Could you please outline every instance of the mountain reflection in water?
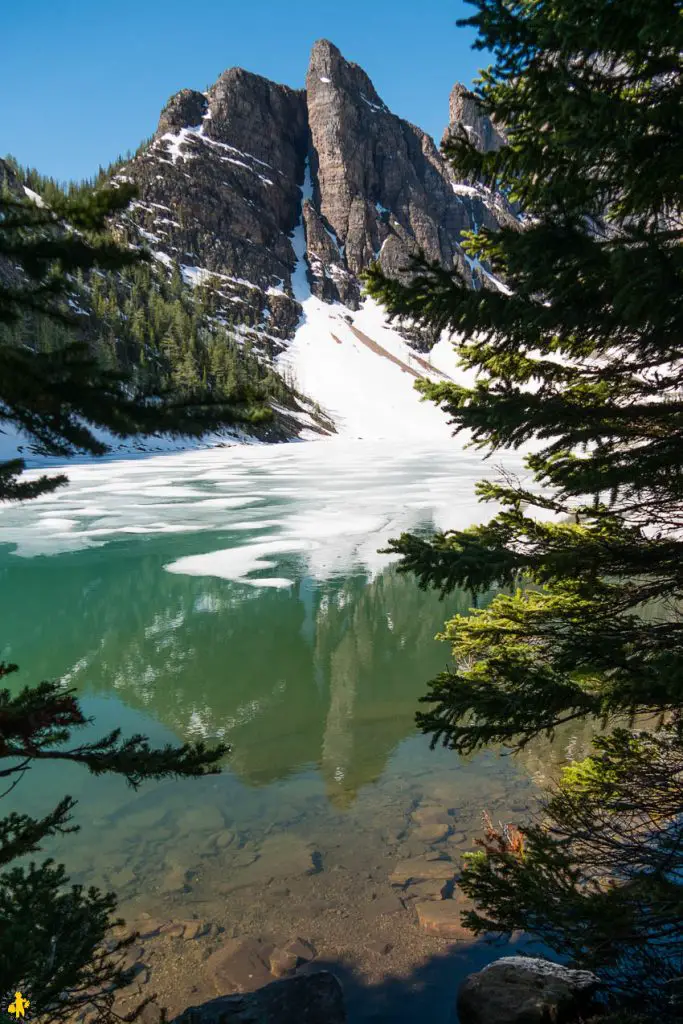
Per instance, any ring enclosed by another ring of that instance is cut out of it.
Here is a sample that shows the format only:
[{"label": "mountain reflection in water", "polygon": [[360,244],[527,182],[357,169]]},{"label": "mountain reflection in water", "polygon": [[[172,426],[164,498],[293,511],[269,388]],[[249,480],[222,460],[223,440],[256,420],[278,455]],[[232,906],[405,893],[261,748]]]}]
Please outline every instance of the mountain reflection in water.
[{"label": "mountain reflection in water", "polygon": [[442,603],[435,594],[420,592],[413,580],[388,569],[369,582],[363,573],[322,582],[306,577],[290,589],[257,589],[228,581],[160,572],[163,554],[123,543],[102,550],[26,560],[5,560],[2,611],[5,633],[13,642],[6,655],[20,661],[19,682],[61,674],[86,694],[114,695],[130,708],[142,710],[172,731],[179,740],[223,738],[233,746],[228,768],[250,784],[263,785],[312,765],[321,771],[330,800],[343,806],[352,800],[359,787],[378,778],[397,744],[415,731],[414,714],[427,680],[448,662],[448,647],[433,640],[447,615],[468,610],[469,597],[458,593]]}]

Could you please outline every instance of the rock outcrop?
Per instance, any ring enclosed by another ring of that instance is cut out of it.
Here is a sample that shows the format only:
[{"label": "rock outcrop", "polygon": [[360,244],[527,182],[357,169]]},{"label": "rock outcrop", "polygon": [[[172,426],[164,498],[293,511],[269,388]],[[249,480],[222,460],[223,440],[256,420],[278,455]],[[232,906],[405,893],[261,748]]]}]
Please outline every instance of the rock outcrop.
[{"label": "rock outcrop", "polygon": [[329,302],[339,301],[353,309],[358,308],[360,299],[360,286],[357,278],[348,271],[339,245],[311,200],[307,198],[303,203],[302,211],[306,245],[306,261],[308,265],[308,276],[312,293],[322,300]]},{"label": "rock outcrop", "polygon": [[456,83],[451,92],[449,103],[449,128],[452,130],[459,126],[463,128],[473,145],[481,152],[498,151],[507,141],[505,133],[493,120],[483,113],[478,99],[475,94],[460,83]]},{"label": "rock outcrop", "polygon": [[577,1015],[594,1009],[594,998],[598,985],[598,978],[590,972],[570,969],[543,959],[513,956],[499,959],[465,979],[458,994],[457,1009],[460,1024],[561,1024],[579,1019]]},{"label": "rock outcrop", "polygon": [[293,298],[290,280],[296,261],[289,236],[298,220],[307,140],[306,106],[303,94],[237,68],[225,72],[206,95],[184,89],[171,99],[162,112],[157,132],[149,148],[127,166],[121,174],[137,182],[141,194],[125,227],[132,239],[137,232],[163,264],[177,263],[190,284],[209,284],[220,294],[225,317],[237,322],[259,323],[274,337],[289,338],[299,320],[300,308]]},{"label": "rock outcrop", "polygon": [[[361,290],[359,275],[376,258],[388,274],[399,273],[418,249],[447,267],[457,266],[471,274],[472,285],[488,284],[487,276],[465,259],[459,244],[462,231],[509,222],[512,215],[504,200],[482,188],[456,182],[432,139],[420,129],[390,112],[361,67],[346,60],[333,44],[322,39],[313,46],[304,90],[294,90],[238,68],[228,69],[205,94],[185,88],[170,99],[161,114],[157,131],[151,143],[122,169],[119,176],[137,182],[141,196],[118,227],[131,242],[144,242],[167,269],[177,264],[186,282],[211,286],[217,296],[221,319],[241,325],[274,349],[292,337],[301,315],[300,294],[296,295],[293,277],[303,246],[309,290],[321,300],[358,308]],[[474,96],[458,85],[451,96],[451,123],[466,123],[487,148],[502,144],[504,136],[477,108]],[[303,232],[295,249],[296,231]],[[426,344],[418,331],[414,340]]]},{"label": "rock outcrop", "polygon": [[454,192],[448,170],[432,139],[417,127],[391,113],[376,92],[367,74],[358,66],[345,60],[337,48],[324,39],[314,44],[306,80],[306,94],[311,142],[310,156],[314,204],[343,253],[347,271],[356,276],[378,257],[385,272],[394,274],[407,265],[407,257],[421,248],[429,258],[450,267],[458,262],[460,232],[475,227],[470,204]]},{"label": "rock outcrop", "polygon": [[222,997],[184,1011],[172,1024],[344,1024],[346,1017],[341,986],[330,972],[319,972],[274,982],[252,993]]}]

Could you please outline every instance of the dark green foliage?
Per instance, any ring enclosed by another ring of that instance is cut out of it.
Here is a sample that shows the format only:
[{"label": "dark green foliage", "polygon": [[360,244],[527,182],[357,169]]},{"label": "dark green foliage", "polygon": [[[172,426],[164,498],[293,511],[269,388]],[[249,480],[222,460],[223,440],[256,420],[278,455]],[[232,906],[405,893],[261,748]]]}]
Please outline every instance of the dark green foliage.
[{"label": "dark green foliage", "polygon": [[[137,787],[144,778],[162,778],[172,775],[192,776],[205,774],[225,754],[225,747],[208,752],[203,743],[151,750],[144,736],[136,735],[123,741],[119,730],[115,730],[100,740],[61,750],[75,728],[86,725],[89,720],[83,717],[73,691],[65,690],[56,683],[44,683],[24,689],[13,698],[8,690],[0,691],[0,757],[31,761],[44,759],[68,761],[84,765],[94,775],[111,772],[123,775],[131,786]],[[21,771],[21,767],[13,766],[0,771],[0,776],[10,776]],[[17,666],[0,665],[0,674],[5,675]],[[6,860],[0,847],[0,864]]]},{"label": "dark green foliage", "polygon": [[[86,891],[79,885],[70,886],[63,868],[49,860],[38,866],[31,864],[27,869],[15,868],[5,874],[0,885],[0,919],[4,922],[0,940],[0,981],[6,982],[5,991],[21,990],[30,994],[31,1013],[51,1022],[67,1021],[81,1009],[97,1010],[97,1020],[111,1024],[121,1019],[112,1012],[116,990],[131,982],[135,971],[124,966],[125,951],[134,940],[132,936],[106,951],[101,945],[102,937],[111,924],[110,918],[116,907],[115,897],[91,887]],[[147,999],[138,1009],[139,1013],[151,1000]],[[64,993],[69,993],[68,1002],[64,1001]],[[33,927],[27,927],[27,922],[34,922]]]},{"label": "dark green foliage", "polygon": [[408,282],[388,281],[376,265],[367,274],[367,290],[395,315],[455,334],[462,364],[477,373],[473,386],[421,382],[418,389],[444,409],[457,432],[468,431],[474,444],[491,452],[535,442],[527,461],[533,480],[480,484],[479,495],[500,509],[488,524],[426,538],[405,535],[390,544],[402,557],[400,568],[445,594],[460,586],[476,594],[497,586],[500,591],[487,607],[450,620],[442,637],[452,645],[453,665],[432,682],[418,723],[433,737],[463,754],[493,743],[514,749],[566,722],[587,717],[612,727],[648,714],[652,735],[618,732],[597,744],[593,759],[569,769],[537,825],[526,829],[525,853],[496,849],[472,857],[462,881],[480,908],[469,920],[479,931],[525,929],[603,975],[617,1004],[658,1016],[675,1015],[671,983],[683,973],[683,790],[681,783],[683,684],[683,542],[680,531],[683,515],[683,279],[681,185],[683,181],[683,26],[679,4],[669,0],[557,0],[547,3],[472,0],[480,47],[493,52],[494,64],[482,74],[479,93],[485,110],[506,126],[510,144],[494,154],[476,152],[463,132],[445,147],[459,175],[500,188],[524,210],[523,230],[481,231],[462,240],[469,257],[485,261],[507,287],[469,291],[460,275],[418,259]]},{"label": "dark green foliage", "polygon": [[[229,422],[259,418],[258,395],[247,376],[232,388],[199,386],[193,374],[199,334],[188,328],[193,355],[183,387],[149,376],[151,381],[138,381],[125,372],[126,339],[120,326],[118,286],[134,290],[141,253],[117,245],[107,232],[107,218],[126,204],[131,194],[124,189],[80,190],[68,197],[56,189],[49,208],[17,199],[8,182],[0,201],[0,422],[17,426],[44,452],[66,456],[80,450],[96,455],[107,450],[93,430],[100,426],[123,438],[140,433],[200,434]],[[113,944],[107,937],[116,903],[114,894],[70,885],[64,868],[47,859],[41,865],[25,859],[41,851],[48,837],[77,830],[69,823],[74,801],[68,796],[42,818],[13,813],[0,821],[0,997],[18,990],[30,994],[32,1013],[49,1022],[62,1022],[88,1006],[103,1024],[120,1019],[115,1012],[116,992],[133,977],[124,967],[124,951],[133,939]],[[73,731],[88,724],[73,693],[52,682],[44,682],[15,694],[0,689],[0,777],[9,783],[0,796],[9,794],[39,760],[67,761],[82,765],[94,774],[117,772],[135,787],[147,778],[192,777],[217,772],[228,748],[197,744],[153,749],[140,734],[124,740],[117,729],[101,739],[70,746]],[[100,329],[75,341],[79,327],[65,300],[106,272],[131,275],[110,278]],[[22,460],[0,463],[0,501],[33,498],[67,482],[63,475],[22,482]],[[146,330],[146,299],[131,307],[131,333]],[[185,332],[190,314],[180,301],[171,311]],[[159,319],[173,338],[172,316],[161,299]],[[16,671],[16,665],[0,664],[0,679]],[[109,345],[109,364],[97,344]]]},{"label": "dark green foliage", "polygon": [[[53,183],[50,187],[16,165],[5,167],[5,187],[0,199],[0,419],[31,436],[33,447],[49,455],[104,454],[108,449],[93,427],[123,439],[141,435],[199,436],[230,424],[259,425],[273,418],[268,398],[284,399],[289,391],[279,376],[255,357],[216,319],[213,292],[204,288],[197,297],[183,282],[177,269],[170,280],[150,266],[143,251],[119,246],[109,230],[109,218],[126,207],[135,191],[129,186],[74,189],[69,195]],[[33,496],[37,485],[21,493],[17,477],[22,467],[17,463],[0,466],[0,479],[7,497]],[[26,179],[50,197],[49,207],[19,196],[17,182]]]},{"label": "dark green foliage", "polygon": [[77,181],[60,182],[41,173],[35,168],[21,166],[15,158],[9,154],[2,159],[20,183],[38,194],[50,205],[54,199],[58,201],[65,196],[72,198],[89,194],[96,189],[109,184],[114,176],[118,173],[134,158],[142,154],[148,147],[152,141],[151,137],[142,141],[135,150],[120,156],[105,167],[100,166],[96,175],[88,179]]},{"label": "dark green foliage", "polygon": [[542,934],[549,944],[586,967],[596,969],[624,1004],[637,1007],[658,1001],[663,1012],[671,1010],[667,1000],[682,972],[683,888],[681,881],[680,829],[675,823],[680,814],[680,779],[683,768],[683,729],[679,721],[654,734],[616,729],[612,735],[595,739],[595,753],[585,761],[568,766],[545,809],[550,822],[525,827],[526,849],[521,857],[506,851],[490,857],[483,853],[471,854],[461,887],[486,909],[467,913],[463,920],[477,931],[524,929]]},{"label": "dark green foliage", "polygon": [[[112,1010],[117,991],[132,979],[132,970],[124,968],[123,954],[134,938],[104,941],[111,926],[122,921],[111,919],[117,905],[114,894],[69,884],[64,868],[48,859],[41,864],[10,866],[18,859],[40,852],[45,840],[52,835],[79,831],[69,823],[75,802],[67,796],[42,819],[14,813],[0,821],[0,869],[7,868],[0,875],[0,993],[20,990],[31,993],[33,1011],[53,1021],[67,1020],[82,1007],[96,1008],[101,1023],[117,1019]],[[150,778],[195,777],[217,772],[228,749],[222,745],[208,750],[203,743],[151,749],[145,737],[138,735],[123,740],[119,729],[98,740],[67,747],[73,731],[90,723],[82,714],[74,691],[65,690],[58,684],[45,682],[12,695],[9,690],[0,690],[0,761],[8,766],[0,768],[0,779],[12,780],[2,796],[8,794],[37,760],[63,760],[83,765],[95,775],[111,771],[124,776],[133,788]],[[0,678],[16,670],[16,666],[0,664]],[[140,1013],[149,999],[136,1008]]]},{"label": "dark green foliage", "polygon": [[107,218],[125,209],[135,194],[133,186],[122,184],[118,189],[111,186],[69,197],[60,192],[56,193],[50,205],[31,201],[11,190],[4,172],[0,199],[0,260],[3,264],[3,276],[0,282],[0,323],[14,324],[27,309],[65,319],[65,314],[56,301],[69,294],[69,281],[67,275],[77,270],[89,270],[95,266],[109,270],[117,270],[140,261],[140,254],[130,249],[120,248],[107,231]]},{"label": "dark green foliage", "polygon": [[[175,298],[173,284],[144,264],[107,277],[92,273],[87,284],[72,287],[72,301],[83,314],[72,314],[75,323],[67,328],[59,321],[39,315],[25,314],[21,321],[0,334],[14,360],[59,359],[85,359],[97,366],[101,382],[110,380],[116,390],[117,408],[133,410],[132,433],[200,434],[215,425],[235,423],[255,424],[272,418],[267,399],[286,397],[285,383],[216,319],[213,292],[197,297],[183,282]],[[123,437],[132,434],[125,421],[107,428]],[[121,381],[133,398],[128,407],[121,405]],[[41,355],[26,349],[23,339],[31,339]],[[81,339],[80,347],[73,342],[75,330]],[[141,419],[149,409],[149,426]]]}]

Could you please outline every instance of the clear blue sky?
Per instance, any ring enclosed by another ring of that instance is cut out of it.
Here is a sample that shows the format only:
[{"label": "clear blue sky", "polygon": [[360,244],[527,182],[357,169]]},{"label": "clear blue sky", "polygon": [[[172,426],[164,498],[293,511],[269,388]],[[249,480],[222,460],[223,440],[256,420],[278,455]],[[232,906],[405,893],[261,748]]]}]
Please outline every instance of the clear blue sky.
[{"label": "clear blue sky", "polygon": [[470,84],[486,57],[471,49],[472,32],[454,27],[456,19],[474,13],[462,0],[373,0],[243,0],[33,0],[29,3],[8,3],[3,11],[0,44],[0,156],[11,152],[18,160],[60,180],[85,178],[154,132],[161,108],[170,95],[184,86],[203,90],[226,68],[237,65],[293,87],[303,87],[310,47],[317,38],[328,38],[369,74],[382,98],[394,112],[417,124],[439,140],[447,120],[449,91],[456,79]]}]

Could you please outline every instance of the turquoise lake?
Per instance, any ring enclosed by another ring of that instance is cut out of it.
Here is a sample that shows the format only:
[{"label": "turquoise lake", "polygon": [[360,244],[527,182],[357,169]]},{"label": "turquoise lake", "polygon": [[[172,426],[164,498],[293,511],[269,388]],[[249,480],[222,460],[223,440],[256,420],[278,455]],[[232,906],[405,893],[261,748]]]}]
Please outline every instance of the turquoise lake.
[{"label": "turquoise lake", "polygon": [[[539,782],[589,737],[575,730],[511,759],[491,750],[464,761],[418,734],[413,719],[428,680],[449,664],[449,648],[434,639],[448,616],[469,611],[470,596],[455,593],[442,602],[402,575],[377,551],[402,531],[474,524],[488,513],[475,499],[474,482],[497,468],[460,447],[389,446],[385,443],[328,441],[290,445],[229,447],[133,460],[69,465],[70,486],[28,504],[0,508],[1,657],[21,666],[12,686],[56,678],[77,689],[93,722],[84,736],[115,729],[147,734],[154,743],[221,740],[232,745],[222,775],[145,784],[135,791],[118,778],[91,778],[87,772],[59,764],[34,768],[4,802],[7,808],[43,814],[67,792],[77,799],[78,834],[57,840],[45,851],[63,860],[75,881],[115,889],[126,919],[200,920],[213,928],[204,940],[182,946],[159,942],[150,962],[151,982],[173,1012],[219,993],[203,965],[222,940],[250,936],[264,942],[300,935],[347,981],[350,1021],[451,1020],[458,977],[501,951],[452,943],[421,931],[410,904],[388,913],[396,892],[389,879],[397,861],[445,849],[454,861],[474,844],[484,808],[500,821],[524,821],[535,809]],[[452,823],[447,835],[429,843],[410,823],[419,806],[443,807]]]}]

